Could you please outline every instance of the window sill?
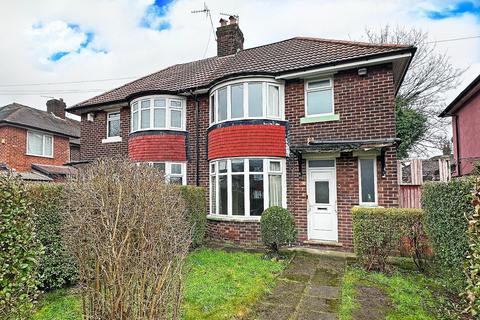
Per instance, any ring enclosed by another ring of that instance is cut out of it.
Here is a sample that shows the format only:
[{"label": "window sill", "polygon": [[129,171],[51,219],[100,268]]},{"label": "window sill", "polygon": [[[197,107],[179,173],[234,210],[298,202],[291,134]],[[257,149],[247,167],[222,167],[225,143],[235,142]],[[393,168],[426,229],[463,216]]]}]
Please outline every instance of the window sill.
[{"label": "window sill", "polygon": [[301,124],[312,123],[323,122],[336,121],[340,120],[340,118],[339,114],[331,114],[333,115],[329,115],[313,116],[300,118],[300,122]]},{"label": "window sill", "polygon": [[108,137],[110,138],[102,139],[102,143],[111,143],[120,142],[122,141],[122,137]]},{"label": "window sill", "polygon": [[360,204],[356,206],[353,207],[362,208],[385,208],[382,206],[377,205],[379,204],[367,203],[362,203],[364,204]]},{"label": "window sill", "polygon": [[211,214],[207,215],[207,220],[218,221],[240,222],[260,222],[260,216],[256,217],[250,217],[234,216],[230,216],[214,215]]},{"label": "window sill", "polygon": [[26,156],[36,157],[45,158],[52,159],[55,157],[51,156],[42,155],[30,154],[26,153]]}]

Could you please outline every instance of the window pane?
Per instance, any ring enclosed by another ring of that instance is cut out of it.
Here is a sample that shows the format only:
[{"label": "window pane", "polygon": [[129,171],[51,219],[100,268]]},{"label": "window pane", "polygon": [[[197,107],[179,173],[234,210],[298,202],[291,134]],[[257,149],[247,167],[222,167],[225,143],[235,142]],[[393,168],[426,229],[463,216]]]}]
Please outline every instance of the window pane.
[{"label": "window pane", "polygon": [[281,175],[269,175],[269,206],[282,206],[282,188]]},{"label": "window pane", "polygon": [[243,107],[243,84],[239,85],[232,85],[231,88],[231,118],[240,118],[244,116]]},{"label": "window pane", "polygon": [[218,177],[219,183],[219,214],[226,215],[228,212],[227,205],[228,201],[227,186],[227,177],[228,176],[224,175]]},{"label": "window pane", "polygon": [[157,108],[164,108],[166,105],[165,99],[155,99],[154,102],[154,107]]},{"label": "window pane", "polygon": [[182,124],[182,112],[179,110],[171,110],[171,127],[176,128],[181,128]]},{"label": "window pane", "polygon": [[218,121],[226,120],[227,118],[227,88],[223,88],[219,90],[218,91]]},{"label": "window pane", "polygon": [[276,86],[269,85],[268,88],[269,99],[268,102],[268,116],[278,117],[280,116],[279,103],[279,88]]},{"label": "window pane", "polygon": [[138,130],[138,112],[134,112],[132,116],[132,131],[134,131]]},{"label": "window pane", "polygon": [[165,127],[166,119],[166,109],[162,108],[163,109],[154,109],[154,127],[157,128],[163,128]]},{"label": "window pane", "polygon": [[28,154],[38,155],[42,155],[43,151],[43,136],[40,134],[29,132],[28,135],[28,146],[27,151],[28,149]]},{"label": "window pane", "polygon": [[322,88],[329,87],[330,85],[330,80],[326,79],[328,80],[324,80],[309,82],[308,85],[308,89]]},{"label": "window pane", "polygon": [[170,105],[173,107],[182,107],[182,102],[178,100],[171,100]]},{"label": "window pane", "polygon": [[45,144],[44,149],[45,147],[44,154],[46,156],[52,156],[53,148],[53,140],[52,136],[45,136],[45,140],[44,141]]},{"label": "window pane", "polygon": [[329,182],[327,181],[315,181],[315,203],[320,204],[318,203],[325,204],[329,204]]},{"label": "window pane", "polygon": [[132,104],[132,112],[136,112],[138,109],[138,102],[136,102]]},{"label": "window pane", "polygon": [[182,174],[182,168],[181,164],[171,164],[171,174]]},{"label": "window pane", "polygon": [[210,164],[212,165],[210,166],[211,170],[210,172],[213,173],[215,173],[215,167],[216,163],[215,162]]},{"label": "window pane", "polygon": [[212,95],[210,98],[210,123],[216,122],[215,121],[215,95]]},{"label": "window pane", "polygon": [[141,111],[141,127],[142,129],[151,127],[150,126],[150,109],[146,109]]},{"label": "window pane", "polygon": [[261,117],[263,114],[263,110],[262,103],[263,105],[262,94],[262,83],[249,83],[248,86],[248,116],[251,117]]},{"label": "window pane", "polygon": [[249,162],[249,168],[250,172],[263,172],[263,160],[261,159],[250,159]]},{"label": "window pane", "polygon": [[215,176],[211,176],[210,178],[211,192],[210,196],[211,198],[211,214],[215,214],[216,212],[216,178]]},{"label": "window pane", "polygon": [[270,161],[270,171],[279,172],[281,171],[281,165],[280,161]]},{"label": "window pane", "polygon": [[244,160],[242,159],[238,160],[238,159],[234,160],[231,160],[232,170],[232,172],[243,172],[244,170]]},{"label": "window pane", "polygon": [[120,136],[120,121],[119,117],[111,117],[109,116],[110,119],[108,121],[108,131],[107,136],[110,137],[115,137]]},{"label": "window pane", "polygon": [[183,178],[178,176],[174,176],[173,178],[172,175],[169,179],[169,181],[171,184],[175,184],[182,185],[183,183]]},{"label": "window pane", "polygon": [[263,184],[263,175],[254,174],[256,175],[249,175],[250,181],[250,216],[259,216],[263,213],[264,209],[264,198],[263,189],[264,191]]},{"label": "window pane", "polygon": [[309,161],[309,167],[314,168],[321,168],[334,167],[335,163],[335,160],[313,160]]},{"label": "window pane", "polygon": [[245,179],[243,174],[241,175],[232,175],[232,214],[235,215],[243,215],[245,214],[244,205],[244,181]]},{"label": "window pane", "polygon": [[331,89],[327,89],[329,90],[325,90],[310,92],[307,93],[307,115],[311,115],[331,113],[332,111],[332,93]]},{"label": "window pane", "polygon": [[142,100],[141,103],[141,109],[146,109],[150,108],[150,100]]},{"label": "window pane", "polygon": [[218,163],[219,169],[218,167],[219,173],[226,173],[227,171],[227,162],[224,160],[220,161]]},{"label": "window pane", "polygon": [[159,162],[157,163],[153,163],[153,167],[161,171],[165,172],[165,163],[163,162]]},{"label": "window pane", "polygon": [[374,167],[374,159],[360,159],[361,183],[361,192],[362,202],[376,202],[375,195],[375,190]]}]

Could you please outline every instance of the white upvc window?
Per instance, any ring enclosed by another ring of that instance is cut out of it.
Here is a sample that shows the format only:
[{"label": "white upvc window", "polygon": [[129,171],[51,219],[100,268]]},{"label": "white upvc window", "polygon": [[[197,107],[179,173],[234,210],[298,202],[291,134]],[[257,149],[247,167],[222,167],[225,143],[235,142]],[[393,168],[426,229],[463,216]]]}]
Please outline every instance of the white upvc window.
[{"label": "white upvc window", "polygon": [[120,113],[121,112],[117,111],[115,112],[111,112],[107,113],[107,138],[120,137],[120,128],[121,130],[120,123]]},{"label": "white upvc window", "polygon": [[259,219],[264,210],[272,206],[277,206],[286,207],[286,187],[285,160],[281,158],[230,158],[215,160],[210,162],[210,214],[213,215],[236,218],[250,218]]},{"label": "white upvc window", "polygon": [[185,185],[187,184],[186,177],[186,163],[182,162],[176,162],[160,161],[158,162],[148,162],[148,164],[161,171],[165,173],[165,181],[174,184]]},{"label": "white upvc window", "polygon": [[305,84],[305,116],[309,117],[326,115],[330,115],[334,114],[334,105],[333,82],[333,78],[326,78],[324,79],[319,79],[307,81]]},{"label": "white upvc window", "polygon": [[263,119],[284,120],[284,83],[270,78],[252,78],[250,79],[241,79],[227,82],[215,87],[211,90],[209,113],[210,124],[215,124],[220,122],[245,119]]},{"label": "white upvc window", "polygon": [[31,131],[27,131],[27,147],[26,154],[29,155],[45,157],[53,158],[54,143],[54,139],[52,135]]},{"label": "white upvc window", "polygon": [[151,96],[143,97],[133,100],[131,104],[131,132],[146,130],[186,130],[186,100],[182,97],[162,95],[157,95],[155,96]]},{"label": "white upvc window", "polygon": [[358,161],[359,183],[359,201],[360,205],[369,205],[373,206],[377,205],[378,201],[377,188],[377,162],[375,157],[371,158],[359,158]]}]

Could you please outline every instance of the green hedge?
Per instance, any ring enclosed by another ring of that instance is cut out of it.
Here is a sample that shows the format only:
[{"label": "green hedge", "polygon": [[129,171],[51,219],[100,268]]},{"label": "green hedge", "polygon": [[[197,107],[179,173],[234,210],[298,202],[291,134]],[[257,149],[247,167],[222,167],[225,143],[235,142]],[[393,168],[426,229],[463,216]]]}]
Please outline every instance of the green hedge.
[{"label": "green hedge", "polygon": [[465,264],[465,273],[467,277],[467,286],[464,295],[468,302],[468,306],[467,310],[474,316],[480,316],[480,235],[480,176],[477,181],[472,203],[474,207],[473,215],[468,216],[469,224],[467,233],[469,241],[469,251],[467,256],[467,260]]},{"label": "green hedge", "polygon": [[77,277],[77,269],[75,263],[74,258],[66,248],[62,240],[61,232],[62,224],[62,214],[65,196],[63,186],[59,184],[35,184],[29,186],[29,199],[35,211],[36,216],[35,223],[38,238],[44,247],[45,253],[41,261],[39,271],[42,288],[47,290],[59,288],[75,284]]},{"label": "green hedge", "polygon": [[12,176],[0,174],[0,319],[25,319],[33,308],[38,294],[38,279],[37,275],[38,261],[42,254],[42,247],[35,234],[34,213],[29,202],[25,186],[22,182]]},{"label": "green hedge", "polygon": [[422,206],[425,211],[425,224],[426,230],[431,242],[434,254],[434,267],[446,276],[456,282],[464,282],[464,276],[462,271],[466,253],[468,249],[468,242],[466,233],[468,224],[466,217],[473,213],[473,208],[471,204],[474,181],[470,178],[462,178],[460,179],[454,179],[447,183],[434,182],[425,184],[422,191]]},{"label": "green hedge", "polygon": [[190,186],[181,186],[180,188],[186,204],[189,216],[190,225],[192,226],[192,247],[198,247],[202,245],[204,241],[206,229],[206,198],[205,189],[200,187]]},{"label": "green hedge", "polygon": [[293,243],[296,239],[296,232],[294,218],[292,214],[286,209],[278,206],[274,206],[266,209],[262,214],[260,222],[262,241],[273,253],[278,253],[279,248],[283,245]]},{"label": "green hedge", "polygon": [[402,237],[411,237],[414,225],[421,225],[423,217],[423,212],[419,209],[378,208],[377,208],[356,207],[352,209],[352,221],[354,248],[356,254],[360,262],[369,270],[375,269],[380,270],[385,270],[387,257],[399,249],[400,241]]}]

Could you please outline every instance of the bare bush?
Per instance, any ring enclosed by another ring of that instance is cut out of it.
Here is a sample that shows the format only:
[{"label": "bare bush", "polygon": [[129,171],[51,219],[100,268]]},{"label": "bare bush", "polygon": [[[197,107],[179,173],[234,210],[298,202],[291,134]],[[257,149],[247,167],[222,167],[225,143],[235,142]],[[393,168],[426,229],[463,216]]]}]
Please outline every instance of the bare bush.
[{"label": "bare bush", "polygon": [[82,296],[84,319],[179,319],[180,311],[182,284],[182,272],[191,237],[186,215],[185,204],[178,187],[164,183],[163,175],[156,169],[146,166],[137,166],[125,160],[101,159],[83,170],[79,176],[67,183],[67,191],[70,196],[67,205],[64,234],[66,242],[76,257],[79,268],[79,273]]}]

